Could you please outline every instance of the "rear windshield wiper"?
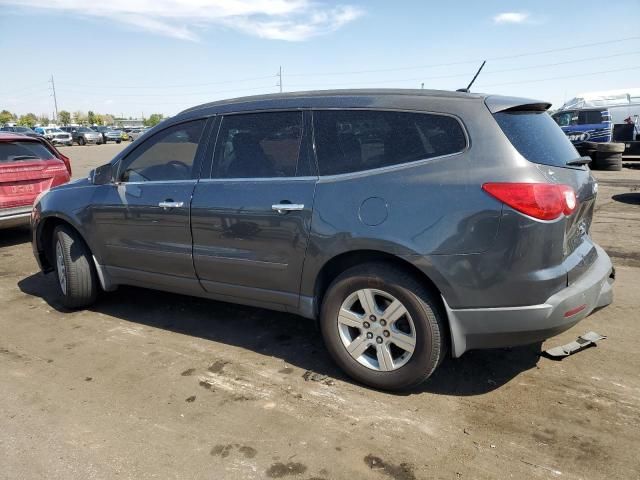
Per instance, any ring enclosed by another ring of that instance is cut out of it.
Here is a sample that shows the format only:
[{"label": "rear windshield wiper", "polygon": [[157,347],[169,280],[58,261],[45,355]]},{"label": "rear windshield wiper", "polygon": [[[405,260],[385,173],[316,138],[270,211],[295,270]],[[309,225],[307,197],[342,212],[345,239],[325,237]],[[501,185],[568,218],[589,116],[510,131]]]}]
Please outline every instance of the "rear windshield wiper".
[{"label": "rear windshield wiper", "polygon": [[591,163],[592,161],[591,157],[586,156],[582,156],[574,160],[568,161],[565,165],[572,166],[579,166]]},{"label": "rear windshield wiper", "polygon": [[28,159],[39,159],[40,157],[33,155],[15,155],[17,156],[10,157],[10,161],[16,161]]}]

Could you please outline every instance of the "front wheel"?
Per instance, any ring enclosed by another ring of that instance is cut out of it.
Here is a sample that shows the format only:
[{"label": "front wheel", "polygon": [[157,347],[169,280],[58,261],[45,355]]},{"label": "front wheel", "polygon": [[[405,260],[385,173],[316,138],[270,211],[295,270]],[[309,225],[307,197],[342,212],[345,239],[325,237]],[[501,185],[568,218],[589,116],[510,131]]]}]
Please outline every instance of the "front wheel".
[{"label": "front wheel", "polygon": [[320,322],[323,338],[330,353],[338,365],[349,375],[356,380],[372,387],[387,390],[406,389],[421,383],[430,376],[445,356],[447,346],[444,315],[436,296],[412,275],[386,264],[372,263],[351,268],[336,278],[329,288],[323,302]]},{"label": "front wheel", "polygon": [[83,146],[87,143],[86,142],[84,138],[83,137],[79,137],[78,140],[78,145]]},{"label": "front wheel", "polygon": [[97,277],[91,254],[88,248],[79,234],[69,227],[59,226],[54,230],[53,239],[53,251],[57,281],[62,301],[65,307],[72,309],[82,308],[91,305],[96,299],[98,290]]},{"label": "front wheel", "polygon": [[121,143],[121,140],[116,140],[116,143],[119,144]]}]

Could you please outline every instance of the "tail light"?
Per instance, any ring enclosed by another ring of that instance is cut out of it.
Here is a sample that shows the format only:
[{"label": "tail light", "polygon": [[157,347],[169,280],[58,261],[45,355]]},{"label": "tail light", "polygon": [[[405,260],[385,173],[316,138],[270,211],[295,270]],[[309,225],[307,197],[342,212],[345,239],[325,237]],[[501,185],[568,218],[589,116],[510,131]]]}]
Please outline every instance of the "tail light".
[{"label": "tail light", "polygon": [[577,203],[575,192],[571,186],[559,184],[537,183],[485,183],[482,187],[484,191],[514,209],[529,216],[542,220],[553,220],[559,218],[562,214],[569,215],[575,210]]}]

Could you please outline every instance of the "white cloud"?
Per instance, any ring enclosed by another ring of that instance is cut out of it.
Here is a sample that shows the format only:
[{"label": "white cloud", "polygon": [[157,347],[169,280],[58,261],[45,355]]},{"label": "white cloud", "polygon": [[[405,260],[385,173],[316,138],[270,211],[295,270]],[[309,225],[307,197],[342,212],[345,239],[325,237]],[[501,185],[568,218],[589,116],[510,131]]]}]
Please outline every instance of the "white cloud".
[{"label": "white cloud", "polygon": [[106,18],[111,21],[127,24],[148,32],[185,40],[197,41],[199,37],[198,33],[212,25],[222,26],[263,38],[292,41],[303,41],[312,37],[332,32],[360,17],[363,13],[362,9],[350,5],[328,6],[313,0],[112,0],[98,7],[87,4],[86,0],[0,0],[0,7],[4,5],[27,9],[56,11],[71,15]]},{"label": "white cloud", "polygon": [[508,23],[513,24],[518,24],[526,22],[529,18],[529,14],[522,12],[505,12],[497,15],[493,17],[494,24],[504,24]]}]

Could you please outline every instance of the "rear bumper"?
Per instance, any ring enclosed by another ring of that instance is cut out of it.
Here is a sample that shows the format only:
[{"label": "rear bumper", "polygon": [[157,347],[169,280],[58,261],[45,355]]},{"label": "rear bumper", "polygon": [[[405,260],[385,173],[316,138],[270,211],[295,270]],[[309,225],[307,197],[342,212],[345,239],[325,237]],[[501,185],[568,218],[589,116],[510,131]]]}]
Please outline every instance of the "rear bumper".
[{"label": "rear bumper", "polygon": [[[485,308],[469,309],[451,309],[443,298],[450,324],[453,356],[459,358],[466,350],[503,347],[529,344],[544,340],[565,331],[587,316],[596,308],[610,304],[613,299],[612,285],[614,281],[612,263],[604,250],[596,245],[598,257],[592,266],[577,280],[570,286],[553,295],[544,304],[516,307]],[[585,306],[571,316],[567,313]]]},{"label": "rear bumper", "polygon": [[31,212],[31,205],[26,207],[22,207],[5,209],[0,209],[0,229],[11,228],[29,225]]}]

